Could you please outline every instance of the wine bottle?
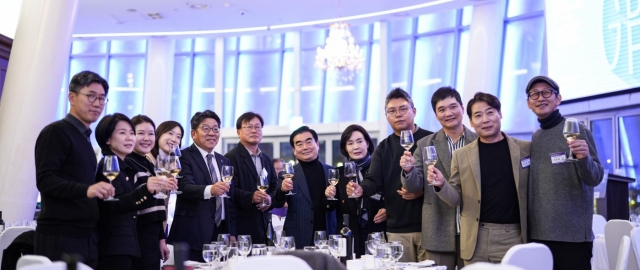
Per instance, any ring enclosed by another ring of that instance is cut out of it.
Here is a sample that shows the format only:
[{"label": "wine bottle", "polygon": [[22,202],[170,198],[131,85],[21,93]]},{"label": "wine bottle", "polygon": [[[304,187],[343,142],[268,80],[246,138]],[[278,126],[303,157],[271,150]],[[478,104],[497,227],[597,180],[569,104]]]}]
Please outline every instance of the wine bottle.
[{"label": "wine bottle", "polygon": [[266,246],[275,246],[274,239],[276,237],[274,231],[272,227],[271,218],[271,214],[269,213],[266,214],[270,217],[267,218],[267,225],[265,235],[265,242]]},{"label": "wine bottle", "polygon": [[345,264],[346,266],[346,261],[350,259],[355,259],[354,256],[353,241],[352,236],[352,232],[349,227],[349,214],[343,214],[343,223],[344,227],[340,230],[340,232],[344,237],[345,238],[347,243],[346,246],[346,254],[347,256],[341,258],[341,262]]}]

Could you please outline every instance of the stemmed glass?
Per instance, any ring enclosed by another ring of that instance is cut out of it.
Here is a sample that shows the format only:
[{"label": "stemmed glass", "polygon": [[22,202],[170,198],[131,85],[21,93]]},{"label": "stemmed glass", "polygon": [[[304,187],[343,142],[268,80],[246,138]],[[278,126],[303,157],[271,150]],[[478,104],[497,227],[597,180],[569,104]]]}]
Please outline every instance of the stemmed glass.
[{"label": "stemmed glass", "polygon": [[293,236],[287,236],[283,237],[281,246],[283,251],[291,251],[295,250],[295,241]]},{"label": "stemmed glass", "polygon": [[[283,172],[285,173],[283,174],[284,178],[293,178],[294,176],[294,166],[290,163],[284,163]],[[294,195],[297,193],[293,193],[291,189],[286,195]]]},{"label": "stemmed glass", "polygon": [[403,253],[403,248],[402,241],[392,241],[391,243],[390,241],[391,255],[394,265],[394,270],[397,266],[397,263],[400,258],[402,257]]},{"label": "stemmed glass", "polygon": [[173,146],[172,144],[172,149],[170,154],[169,152],[169,156],[173,156],[180,157],[181,155],[181,151],[179,147],[179,146],[174,144]]},{"label": "stemmed glass", "polygon": [[[260,177],[259,175],[257,189],[263,192],[266,192],[269,186],[269,182],[268,178],[262,175]],[[262,207],[268,206],[265,203],[264,198],[259,206]]]},{"label": "stemmed glass", "polygon": [[[234,174],[234,168],[235,167],[231,166],[224,165],[223,167],[222,165],[222,170],[221,175],[222,173],[222,178],[223,182],[231,184],[230,183]],[[219,197],[224,198],[230,198],[226,192]]]},{"label": "stemmed glass", "polygon": [[340,237],[336,238],[332,238],[328,240],[328,245],[331,255],[334,256],[335,259],[339,261],[339,256],[343,248],[343,243],[340,238]]},{"label": "stemmed glass", "polygon": [[[328,172],[328,182],[335,188],[339,181],[339,174],[337,169],[329,169]],[[337,200],[334,195],[331,197],[326,199],[329,200]]]},{"label": "stemmed glass", "polygon": [[252,251],[252,256],[259,256],[266,255],[267,250],[265,244],[253,244]]},{"label": "stemmed glass", "polygon": [[277,250],[277,251],[281,251],[282,248],[283,238],[284,237],[286,236],[286,232],[284,230],[280,231],[275,230],[275,236],[273,240],[275,246]]},{"label": "stemmed glass", "polygon": [[392,258],[392,252],[390,244],[386,243],[382,243],[377,246],[376,253],[376,258],[380,260],[382,262],[382,266],[381,269],[386,269],[386,266],[391,262]]},{"label": "stemmed glass", "polygon": [[227,266],[233,259],[233,261],[237,261],[239,253],[238,244],[237,242],[232,242],[227,246],[229,246],[229,250],[227,254]]},{"label": "stemmed glass", "polygon": [[[170,172],[169,173],[168,167],[169,169],[169,157],[163,157],[160,155],[158,155],[155,168],[156,175],[160,177],[165,181]],[[159,190],[154,196],[154,198],[159,199],[165,199],[169,197],[161,190]]]},{"label": "stemmed glass", "polygon": [[[435,146],[427,146],[422,149],[422,154],[426,168],[424,169],[426,170],[431,166],[435,166],[436,163],[438,158],[437,153]],[[431,181],[428,181],[428,185],[433,185]]]},{"label": "stemmed glass", "polygon": [[320,249],[327,245],[327,235],[326,231],[315,231],[314,234],[314,243],[317,248]]},{"label": "stemmed glass", "polygon": [[[564,125],[563,132],[564,137],[566,138],[568,142],[572,142],[572,141],[576,140],[580,133],[580,128],[578,120],[574,118],[567,118]],[[569,149],[568,159],[567,157],[566,161],[569,162],[574,162],[578,161],[575,157],[574,159],[571,149]]]},{"label": "stemmed glass", "polygon": [[[118,161],[118,157],[115,155],[106,155],[104,158],[103,170],[103,174],[110,182],[111,183],[119,174],[120,170]],[[114,196],[110,196],[107,198],[103,200],[106,201],[119,201],[119,199],[112,197]]]},{"label": "stemmed glass", "polygon": [[[170,174],[174,179],[178,179],[179,177],[178,173],[179,174],[181,170],[181,164],[179,158],[179,156],[170,156],[168,157],[169,161],[167,165],[168,165],[168,169]],[[174,194],[180,194],[183,192],[175,190],[173,190],[169,193]]]},{"label": "stemmed glass", "polygon": [[246,259],[247,255],[251,252],[252,247],[252,243],[251,236],[249,235],[240,235],[239,234],[237,244],[238,242],[238,250],[241,256],[245,257]]},{"label": "stemmed glass", "polygon": [[203,254],[203,258],[210,268],[214,266],[213,265],[212,262],[216,260],[220,253],[216,244],[205,244],[204,243],[202,252]]},{"label": "stemmed glass", "polygon": [[219,234],[217,238],[218,243],[220,244],[219,247],[219,248],[222,253],[222,258],[225,259],[228,253],[229,248],[230,244],[230,234]]},{"label": "stemmed glass", "polygon": [[[344,163],[344,176],[348,178],[350,182],[354,183],[356,178],[357,178],[357,168],[355,162],[351,161],[349,161]],[[348,196],[348,198],[358,198],[355,196],[355,192],[351,194],[353,195]]]},{"label": "stemmed glass", "polygon": [[[403,148],[405,148],[406,151],[409,151],[414,144],[414,138],[411,130],[402,130],[401,132],[400,139],[400,143]],[[413,166],[413,164],[404,164],[407,166]]]}]

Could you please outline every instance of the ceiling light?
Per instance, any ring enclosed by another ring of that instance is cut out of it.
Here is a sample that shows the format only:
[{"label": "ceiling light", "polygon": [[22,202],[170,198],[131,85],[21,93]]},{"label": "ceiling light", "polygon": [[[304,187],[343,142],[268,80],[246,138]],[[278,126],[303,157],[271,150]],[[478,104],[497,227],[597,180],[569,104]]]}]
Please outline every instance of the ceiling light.
[{"label": "ceiling light", "polygon": [[206,4],[198,3],[196,4],[190,4],[189,7],[193,9],[197,9],[200,10],[208,8],[208,5]]},{"label": "ceiling light", "polygon": [[361,48],[357,45],[350,31],[350,27],[348,23],[341,22],[339,23],[335,23],[330,26],[329,35],[326,40],[326,44],[323,48],[318,46],[315,66],[324,70],[331,69],[342,71],[344,70],[349,71],[348,79],[353,79],[353,71],[359,70],[364,62],[364,59]]}]

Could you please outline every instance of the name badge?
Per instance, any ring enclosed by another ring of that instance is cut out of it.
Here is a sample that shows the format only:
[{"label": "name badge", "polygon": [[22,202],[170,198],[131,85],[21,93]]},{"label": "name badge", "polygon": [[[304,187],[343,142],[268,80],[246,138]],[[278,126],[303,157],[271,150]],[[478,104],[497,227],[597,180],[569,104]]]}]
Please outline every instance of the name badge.
[{"label": "name badge", "polygon": [[553,164],[561,164],[566,163],[566,153],[564,152],[557,152],[555,153],[551,153],[550,156],[552,165]]},{"label": "name badge", "polygon": [[531,162],[530,156],[526,156],[524,157],[520,159],[522,160],[520,160],[522,168],[528,168],[530,166]]},{"label": "name badge", "polygon": [[381,199],[381,194],[377,193],[377,194],[370,196],[370,198],[378,201]]}]

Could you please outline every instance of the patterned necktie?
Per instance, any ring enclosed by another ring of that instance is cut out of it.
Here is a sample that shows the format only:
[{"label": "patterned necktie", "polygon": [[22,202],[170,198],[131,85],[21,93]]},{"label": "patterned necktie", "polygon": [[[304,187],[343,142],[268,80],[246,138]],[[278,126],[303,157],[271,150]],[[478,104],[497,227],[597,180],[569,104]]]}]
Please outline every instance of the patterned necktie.
[{"label": "patterned necktie", "polygon": [[[212,182],[214,183],[218,182],[218,177],[213,165],[213,154],[207,154],[207,163],[211,176]],[[216,226],[219,226],[221,221],[222,207],[222,198],[218,197],[216,197],[216,205],[215,220]]]}]

